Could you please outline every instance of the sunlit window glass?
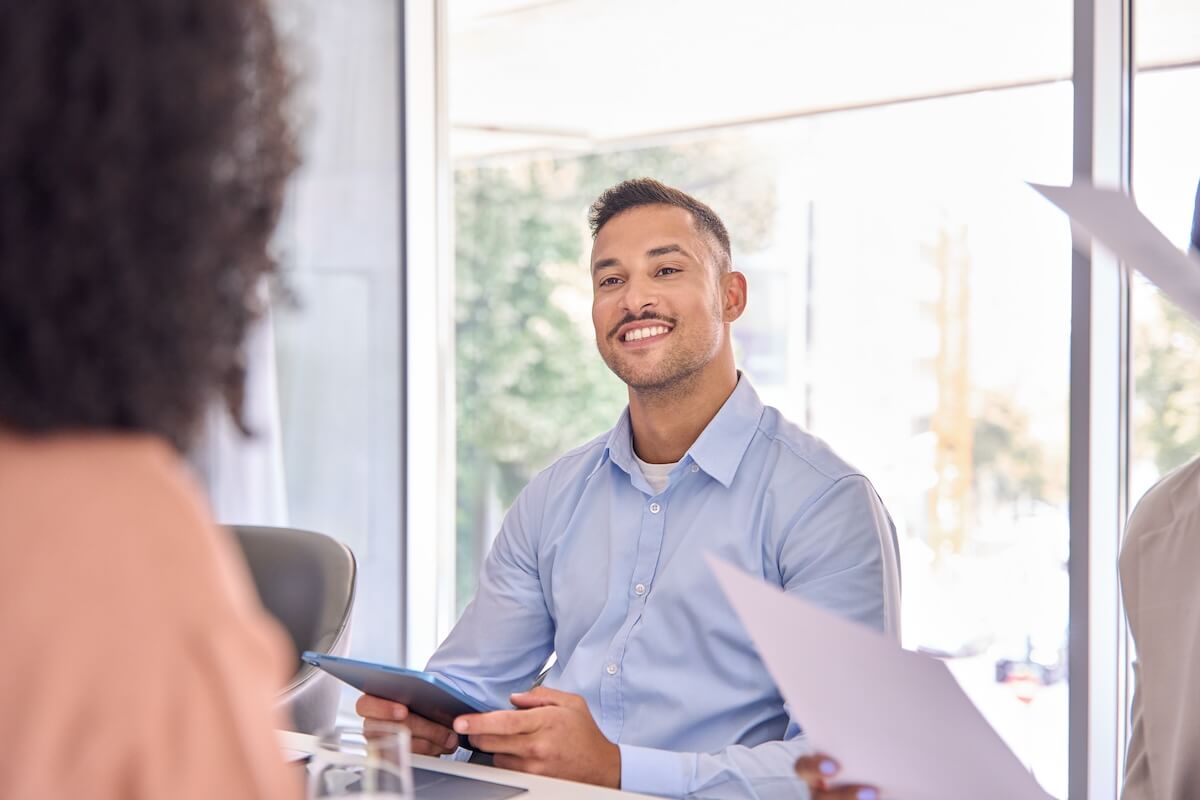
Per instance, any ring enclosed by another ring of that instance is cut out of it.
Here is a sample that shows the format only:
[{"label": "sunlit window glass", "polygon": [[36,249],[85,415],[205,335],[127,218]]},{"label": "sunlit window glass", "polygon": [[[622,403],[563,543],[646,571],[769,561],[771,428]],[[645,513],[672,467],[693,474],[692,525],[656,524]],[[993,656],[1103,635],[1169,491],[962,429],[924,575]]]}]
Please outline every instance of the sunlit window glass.
[{"label": "sunlit window glass", "polygon": [[625,178],[650,175],[696,195],[722,215],[732,236],[734,265],[749,277],[749,308],[733,329],[738,361],[766,402],[826,440],[877,484],[901,537],[905,645],[945,660],[987,718],[1051,793],[1065,798],[1067,781],[1067,444],[1070,247],[1067,228],[1022,181],[1071,182],[1070,3],[1021,3],[999,10],[930,1],[921,13],[906,5],[900,38],[894,3],[820,7],[759,1],[732,20],[726,5],[704,2],[682,17],[662,3],[642,3],[635,18],[629,4],[480,2],[451,0],[450,109],[454,153],[457,425],[456,595],[460,610],[471,597],[482,558],[516,492],[555,456],[611,427],[624,404],[625,391],[596,354],[591,326],[585,209],[601,190]]}]

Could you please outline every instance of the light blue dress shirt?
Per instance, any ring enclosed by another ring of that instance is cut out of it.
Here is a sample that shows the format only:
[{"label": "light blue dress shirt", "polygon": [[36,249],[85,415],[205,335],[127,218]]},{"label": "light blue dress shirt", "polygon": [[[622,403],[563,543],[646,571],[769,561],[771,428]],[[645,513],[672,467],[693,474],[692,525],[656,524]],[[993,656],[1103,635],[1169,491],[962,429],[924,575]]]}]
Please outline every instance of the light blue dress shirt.
[{"label": "light blue dress shirt", "polygon": [[[552,652],[558,657],[543,685],[583,696],[603,734],[620,746],[622,789],[671,797],[803,797],[793,771],[794,760],[808,749],[796,720],[791,720],[777,689],[702,556],[708,551],[798,596],[868,626],[898,635],[899,583],[894,526],[871,484],[823,443],[764,406],[744,375],[730,397],[671,473],[668,487],[655,495],[633,458],[628,408],[612,431],[562,457],[530,482],[509,511],[482,569],[478,592],[428,666],[464,692],[497,707],[510,707],[509,693],[527,690]],[[813,657],[820,657],[822,643],[813,641]]]}]

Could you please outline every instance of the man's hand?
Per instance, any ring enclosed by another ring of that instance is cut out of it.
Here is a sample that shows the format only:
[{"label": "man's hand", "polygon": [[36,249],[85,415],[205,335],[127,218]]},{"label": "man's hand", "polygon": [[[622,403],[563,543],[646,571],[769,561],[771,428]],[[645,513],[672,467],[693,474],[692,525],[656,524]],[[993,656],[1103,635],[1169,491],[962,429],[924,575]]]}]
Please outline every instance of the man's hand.
[{"label": "man's hand", "polygon": [[585,702],[580,696],[539,686],[529,692],[513,694],[510,699],[517,710],[465,715],[455,719],[454,730],[469,735],[471,744],[481,750],[493,753],[495,766],[536,774],[616,788],[620,787],[620,748],[606,738],[595,723]]},{"label": "man's hand", "polygon": [[356,703],[356,712],[364,718],[364,731],[368,735],[382,723],[394,724],[400,722],[409,728],[411,736],[411,751],[418,754],[436,756],[455,752],[458,747],[458,735],[446,727],[412,713],[405,705],[379,697],[363,694]]},{"label": "man's hand", "polygon": [[837,763],[826,755],[816,754],[802,757],[795,764],[796,773],[809,785],[812,800],[878,800],[879,794],[876,788],[864,785],[844,785],[830,786],[827,781],[834,777],[841,768]]}]

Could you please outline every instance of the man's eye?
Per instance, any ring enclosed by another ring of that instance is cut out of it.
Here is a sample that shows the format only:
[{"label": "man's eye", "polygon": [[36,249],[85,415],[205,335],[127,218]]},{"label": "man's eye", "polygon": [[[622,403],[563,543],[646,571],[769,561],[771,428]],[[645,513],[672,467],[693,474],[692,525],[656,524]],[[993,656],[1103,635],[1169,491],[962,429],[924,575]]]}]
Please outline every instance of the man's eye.
[{"label": "man's eye", "polygon": [[600,281],[599,286],[610,286],[617,285],[620,281],[620,279],[614,276],[610,276],[605,278]]},{"label": "man's eye", "polygon": [[664,266],[658,270],[658,274],[663,275],[667,274],[671,274],[682,271],[679,268],[671,266]]}]

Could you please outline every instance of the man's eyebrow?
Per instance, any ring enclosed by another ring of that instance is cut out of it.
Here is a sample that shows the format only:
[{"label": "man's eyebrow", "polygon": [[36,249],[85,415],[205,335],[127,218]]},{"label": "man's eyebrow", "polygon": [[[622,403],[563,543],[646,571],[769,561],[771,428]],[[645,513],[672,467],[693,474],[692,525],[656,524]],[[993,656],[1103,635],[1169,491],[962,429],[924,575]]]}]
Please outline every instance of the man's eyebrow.
[{"label": "man's eyebrow", "polygon": [[[678,253],[694,260],[690,253],[678,244],[673,243],[649,249],[645,254],[645,257],[651,259],[674,253]],[[596,261],[592,266],[592,272],[593,274],[603,269],[617,267],[620,263],[619,259],[611,257]]]},{"label": "man's eyebrow", "polygon": [[672,253],[679,253],[690,258],[690,254],[678,244],[670,244],[650,249],[646,253],[646,258],[655,258]]}]

